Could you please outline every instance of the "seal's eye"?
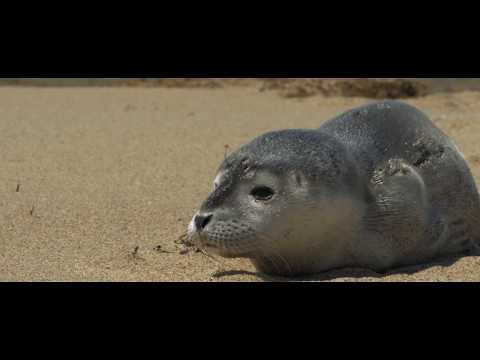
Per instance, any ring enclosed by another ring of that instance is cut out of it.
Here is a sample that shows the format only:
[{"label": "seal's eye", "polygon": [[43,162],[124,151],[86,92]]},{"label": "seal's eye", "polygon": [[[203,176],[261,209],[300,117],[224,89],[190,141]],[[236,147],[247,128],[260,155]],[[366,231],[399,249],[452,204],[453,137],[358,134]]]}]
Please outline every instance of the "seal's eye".
[{"label": "seal's eye", "polygon": [[272,198],[274,194],[274,192],[271,188],[264,186],[261,186],[254,188],[251,193],[251,195],[256,199],[254,200],[262,201],[266,201]]}]

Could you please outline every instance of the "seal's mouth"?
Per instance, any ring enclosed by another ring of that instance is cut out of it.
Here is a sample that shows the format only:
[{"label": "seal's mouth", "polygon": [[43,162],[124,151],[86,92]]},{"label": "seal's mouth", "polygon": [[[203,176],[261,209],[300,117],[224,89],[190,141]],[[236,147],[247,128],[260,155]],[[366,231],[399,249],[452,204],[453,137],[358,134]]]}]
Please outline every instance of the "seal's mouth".
[{"label": "seal's mouth", "polygon": [[220,252],[220,248],[217,246],[209,244],[201,244],[199,247],[208,252],[213,252],[218,253]]},{"label": "seal's mouth", "polygon": [[210,243],[205,239],[206,240],[200,240],[199,243],[198,247],[203,250],[207,252],[209,254],[226,258],[229,257],[225,250],[218,246]]},{"label": "seal's mouth", "polygon": [[220,248],[216,245],[209,243],[208,238],[204,232],[195,231],[195,232],[190,235],[190,240],[193,245],[202,250],[208,253],[213,255],[224,256],[223,253]]},{"label": "seal's mouth", "polygon": [[224,258],[236,258],[240,256],[239,254],[232,250],[224,247],[221,247],[217,245],[202,241],[201,240],[198,246],[198,247],[204,251],[211,255],[218,256]]},{"label": "seal's mouth", "polygon": [[204,252],[209,253],[207,254],[225,258],[229,258],[250,257],[250,255],[239,251],[238,245],[228,246],[227,242],[221,241],[222,242],[214,241],[209,238],[210,233],[206,230],[199,231],[195,225],[194,227],[194,221],[193,219],[189,226],[187,236],[189,243]]}]

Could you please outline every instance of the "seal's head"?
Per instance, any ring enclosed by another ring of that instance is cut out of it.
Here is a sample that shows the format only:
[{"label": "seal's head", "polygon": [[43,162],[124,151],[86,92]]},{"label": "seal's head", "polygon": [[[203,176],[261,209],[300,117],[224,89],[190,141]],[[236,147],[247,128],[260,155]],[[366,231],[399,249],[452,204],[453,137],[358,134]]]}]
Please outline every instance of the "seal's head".
[{"label": "seal's head", "polygon": [[352,231],[351,226],[360,215],[358,209],[365,195],[365,189],[359,178],[354,162],[343,146],[332,137],[315,130],[283,130],[262,135],[227,157],[220,167],[214,182],[214,189],[189,224],[189,235],[198,246],[209,253],[226,257],[250,257],[259,270],[267,273],[288,275],[303,272],[309,265],[305,262],[312,258],[334,256],[336,251],[341,251],[334,243],[336,238],[342,235],[342,231]]}]

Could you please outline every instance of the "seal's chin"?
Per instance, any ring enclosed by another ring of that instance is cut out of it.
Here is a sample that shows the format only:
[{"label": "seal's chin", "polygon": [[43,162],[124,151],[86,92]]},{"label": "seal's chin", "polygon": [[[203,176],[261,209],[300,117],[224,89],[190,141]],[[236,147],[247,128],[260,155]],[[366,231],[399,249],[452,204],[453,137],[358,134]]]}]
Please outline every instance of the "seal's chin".
[{"label": "seal's chin", "polygon": [[230,249],[224,246],[220,246],[217,244],[213,244],[209,242],[208,238],[205,234],[196,232],[192,236],[190,241],[198,248],[210,255],[216,256],[224,258],[231,258],[229,259],[237,258],[241,258],[248,257],[246,254],[240,253],[235,249]]},{"label": "seal's chin", "polygon": [[222,249],[221,249],[216,246],[207,244],[202,247],[202,249],[206,252],[211,255],[217,256],[225,258],[235,258],[234,254],[231,254]]},{"label": "seal's chin", "polygon": [[198,247],[210,255],[217,256],[224,258],[237,258],[244,257],[243,254],[239,254],[235,251],[222,247],[208,243],[208,239],[207,241],[200,241],[199,245]]}]

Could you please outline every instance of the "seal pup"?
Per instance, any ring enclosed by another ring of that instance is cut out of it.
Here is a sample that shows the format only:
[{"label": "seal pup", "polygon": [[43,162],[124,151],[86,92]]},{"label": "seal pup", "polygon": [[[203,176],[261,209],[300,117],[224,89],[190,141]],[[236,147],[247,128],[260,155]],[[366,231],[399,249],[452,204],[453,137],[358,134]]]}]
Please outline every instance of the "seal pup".
[{"label": "seal pup", "polygon": [[463,156],[455,144],[420,111],[400,101],[383,101],[351,110],[325,123],[318,129],[292,129],[266,133],[229,155],[221,165],[214,182],[214,189],[190,223],[188,233],[191,240],[206,252],[228,258],[249,257],[258,271],[269,275],[288,276],[308,275],[345,267],[359,267],[381,272],[397,267],[425,263],[435,258],[456,254],[468,254],[479,248],[480,199],[473,177]]}]

